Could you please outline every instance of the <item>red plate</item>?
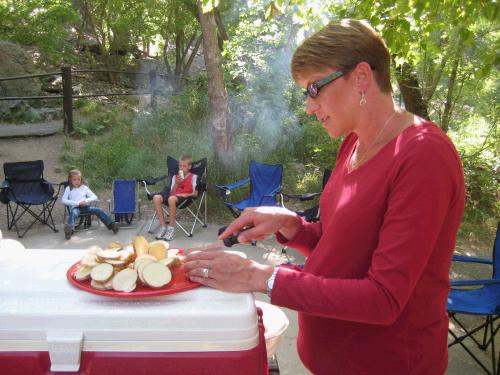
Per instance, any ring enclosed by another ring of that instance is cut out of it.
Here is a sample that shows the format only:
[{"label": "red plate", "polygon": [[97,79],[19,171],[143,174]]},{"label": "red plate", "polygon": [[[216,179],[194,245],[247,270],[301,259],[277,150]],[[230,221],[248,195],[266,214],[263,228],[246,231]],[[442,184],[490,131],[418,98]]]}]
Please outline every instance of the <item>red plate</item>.
[{"label": "red plate", "polygon": [[133,292],[119,292],[112,290],[101,290],[90,287],[90,280],[78,281],[74,278],[74,275],[80,262],[76,262],[67,272],[67,278],[71,284],[80,289],[90,293],[104,296],[120,298],[127,298],[131,299],[157,296],[177,293],[189,290],[200,286],[200,284],[193,282],[187,278],[183,266],[174,267],[172,271],[172,279],[170,283],[164,287],[155,289],[142,285],[139,280],[137,287]]}]

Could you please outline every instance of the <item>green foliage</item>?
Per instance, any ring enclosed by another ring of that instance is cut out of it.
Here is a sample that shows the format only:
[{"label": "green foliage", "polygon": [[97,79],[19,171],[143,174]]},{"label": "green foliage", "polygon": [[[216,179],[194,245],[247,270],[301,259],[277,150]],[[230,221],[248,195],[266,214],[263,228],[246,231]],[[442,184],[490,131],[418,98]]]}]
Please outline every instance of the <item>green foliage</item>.
[{"label": "green foliage", "polygon": [[0,19],[2,20],[0,28],[0,39],[15,42],[23,45],[34,46],[38,47],[41,52],[42,63],[59,64],[65,62],[74,62],[74,47],[70,40],[67,25],[75,24],[78,20],[78,16],[71,5],[71,1],[67,0],[30,0],[20,1],[4,0],[0,2]]}]

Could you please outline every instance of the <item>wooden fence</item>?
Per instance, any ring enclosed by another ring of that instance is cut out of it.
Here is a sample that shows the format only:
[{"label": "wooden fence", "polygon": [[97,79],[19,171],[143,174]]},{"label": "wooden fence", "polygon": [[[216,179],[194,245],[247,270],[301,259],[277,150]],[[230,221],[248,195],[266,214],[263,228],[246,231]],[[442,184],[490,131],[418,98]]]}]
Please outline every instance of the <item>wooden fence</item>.
[{"label": "wooden fence", "polygon": [[[70,66],[63,66],[58,72],[27,75],[8,77],[0,77],[0,81],[18,80],[61,75],[62,79],[62,95],[25,96],[5,97],[0,96],[0,101],[11,100],[35,100],[58,99],[63,99],[63,112],[64,116],[63,125],[64,134],[70,134],[73,130],[73,99],[106,96],[128,96],[151,95],[151,99],[150,103],[153,110],[156,110],[156,85],[157,77],[161,77],[166,78],[166,76],[159,74],[153,69],[146,73],[140,72],[132,72],[113,70],[74,69]],[[115,93],[98,93],[79,95],[73,95],[72,82],[73,76],[79,73],[116,73],[130,75],[145,75],[149,76],[149,91],[143,92]]]}]

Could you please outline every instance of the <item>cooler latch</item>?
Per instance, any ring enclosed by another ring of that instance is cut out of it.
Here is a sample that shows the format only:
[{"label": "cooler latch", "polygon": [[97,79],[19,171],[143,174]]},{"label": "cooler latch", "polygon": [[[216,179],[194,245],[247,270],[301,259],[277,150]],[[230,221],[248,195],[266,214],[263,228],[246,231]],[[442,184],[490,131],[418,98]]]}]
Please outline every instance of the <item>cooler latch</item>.
[{"label": "cooler latch", "polygon": [[48,348],[51,364],[50,370],[53,372],[75,372],[79,370],[80,366],[80,358],[83,342],[83,332],[71,331],[52,331],[47,333],[47,340]]}]

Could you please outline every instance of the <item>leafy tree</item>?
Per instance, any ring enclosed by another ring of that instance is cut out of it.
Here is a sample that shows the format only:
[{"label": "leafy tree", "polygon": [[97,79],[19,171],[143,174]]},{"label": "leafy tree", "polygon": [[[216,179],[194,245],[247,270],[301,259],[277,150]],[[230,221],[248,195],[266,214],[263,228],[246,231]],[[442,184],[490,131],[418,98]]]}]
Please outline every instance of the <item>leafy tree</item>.
[{"label": "leafy tree", "polygon": [[27,0],[23,1],[7,0],[0,0],[0,39],[7,40],[28,46],[35,46],[40,50],[42,59],[41,63],[63,63],[69,61],[74,61],[74,47],[70,39],[70,29],[66,26],[76,23],[78,19],[78,14],[71,8],[71,1],[67,0]]}]

